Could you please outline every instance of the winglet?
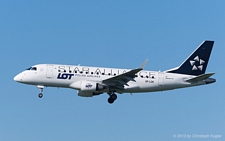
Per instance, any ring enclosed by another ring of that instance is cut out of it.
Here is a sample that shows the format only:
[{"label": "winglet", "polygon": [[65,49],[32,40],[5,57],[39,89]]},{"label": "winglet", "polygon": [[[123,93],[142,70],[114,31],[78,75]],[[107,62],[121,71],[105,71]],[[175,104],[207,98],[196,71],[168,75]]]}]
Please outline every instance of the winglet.
[{"label": "winglet", "polygon": [[139,68],[142,69],[144,68],[148,61],[148,59],[146,59]]}]

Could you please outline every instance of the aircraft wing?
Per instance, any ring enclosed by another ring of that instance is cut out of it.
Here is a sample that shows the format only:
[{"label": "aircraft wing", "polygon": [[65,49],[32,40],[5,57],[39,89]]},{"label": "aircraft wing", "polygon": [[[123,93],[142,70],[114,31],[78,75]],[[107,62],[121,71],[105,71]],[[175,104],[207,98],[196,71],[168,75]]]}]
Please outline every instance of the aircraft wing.
[{"label": "aircraft wing", "polygon": [[133,69],[127,72],[111,78],[103,80],[102,83],[103,83],[111,87],[112,88],[116,89],[123,90],[125,85],[128,86],[130,85],[126,84],[130,81],[135,81],[134,78],[136,77],[136,73],[137,73],[142,70],[143,70],[143,69],[146,64],[148,60],[148,58],[139,68],[135,69]]}]

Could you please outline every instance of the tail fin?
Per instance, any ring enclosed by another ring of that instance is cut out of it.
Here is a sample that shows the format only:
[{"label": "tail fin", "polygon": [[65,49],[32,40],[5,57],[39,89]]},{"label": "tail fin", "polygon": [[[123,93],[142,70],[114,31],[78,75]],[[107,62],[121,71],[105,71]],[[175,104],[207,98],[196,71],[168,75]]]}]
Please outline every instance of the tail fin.
[{"label": "tail fin", "polygon": [[187,59],[177,68],[166,71],[166,72],[175,73],[183,74],[194,75],[200,75],[205,73],[207,66],[208,62],[211,52],[214,42],[215,41],[204,41]]}]

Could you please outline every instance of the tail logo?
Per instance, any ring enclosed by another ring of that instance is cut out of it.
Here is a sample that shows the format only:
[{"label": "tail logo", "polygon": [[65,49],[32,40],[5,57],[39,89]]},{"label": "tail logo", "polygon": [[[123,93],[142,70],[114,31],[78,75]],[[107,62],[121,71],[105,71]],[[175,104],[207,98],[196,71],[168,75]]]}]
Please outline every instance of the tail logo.
[{"label": "tail logo", "polygon": [[201,59],[197,56],[192,60],[190,60],[190,63],[192,67],[192,70],[198,70],[202,71],[203,67],[203,65],[205,62],[205,61]]}]

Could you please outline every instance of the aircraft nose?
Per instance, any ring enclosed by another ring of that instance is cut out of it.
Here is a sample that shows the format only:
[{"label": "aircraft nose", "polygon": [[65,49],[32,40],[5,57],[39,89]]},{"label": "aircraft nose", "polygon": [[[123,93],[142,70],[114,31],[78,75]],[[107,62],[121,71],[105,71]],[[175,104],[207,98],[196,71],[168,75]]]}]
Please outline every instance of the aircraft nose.
[{"label": "aircraft nose", "polygon": [[14,77],[14,81],[20,82],[22,80],[19,74]]}]

